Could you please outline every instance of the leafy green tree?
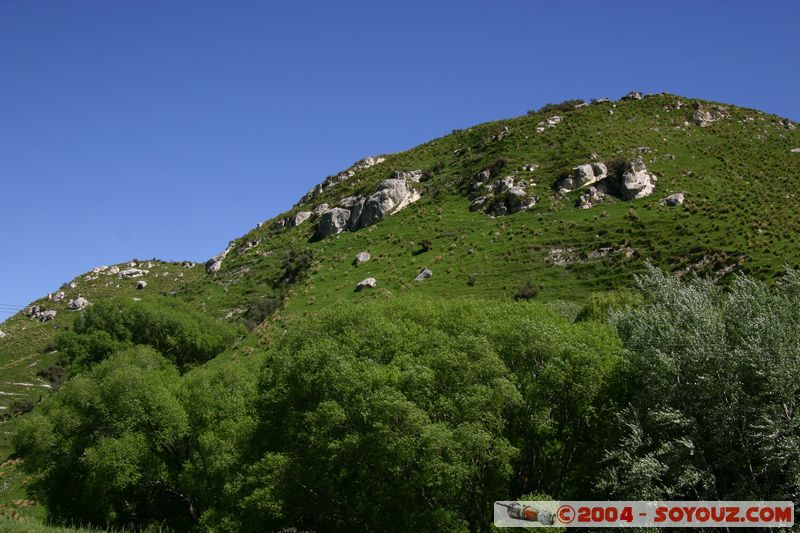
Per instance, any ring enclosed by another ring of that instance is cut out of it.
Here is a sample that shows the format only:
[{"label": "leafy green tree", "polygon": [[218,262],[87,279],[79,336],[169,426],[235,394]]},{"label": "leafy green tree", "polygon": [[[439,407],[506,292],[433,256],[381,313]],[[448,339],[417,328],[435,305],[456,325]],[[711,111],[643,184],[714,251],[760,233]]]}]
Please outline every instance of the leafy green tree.
[{"label": "leafy green tree", "polygon": [[187,416],[176,395],[180,381],[176,368],[150,348],[137,347],[112,356],[85,373],[68,380],[62,388],[22,423],[14,439],[15,449],[26,457],[26,466],[40,475],[35,487],[36,494],[45,504],[52,519],[61,523],[80,522],[106,525],[145,524],[167,517],[184,517],[190,521],[193,510],[191,502],[174,484],[175,471],[186,451],[189,428]]},{"label": "leafy green tree", "polygon": [[606,457],[607,465],[598,483],[609,495],[637,498],[753,499],[796,500],[800,480],[800,429],[797,416],[800,397],[800,344],[796,335],[800,327],[800,273],[791,269],[773,291],[763,283],[739,276],[727,291],[709,281],[696,279],[684,284],[654,268],[636,280],[646,303],[613,316],[629,354],[623,381],[627,392],[617,397],[619,438],[616,445],[610,446]]},{"label": "leafy green tree", "polygon": [[56,340],[56,345],[74,365],[73,373],[84,369],[106,358],[113,352],[138,344],[149,345],[161,353],[184,371],[197,363],[206,361],[214,357],[230,345],[239,331],[235,327],[210,318],[174,298],[156,297],[139,302],[124,298],[118,298],[99,302],[87,308],[76,322],[73,331],[60,334]]},{"label": "leafy green tree", "polygon": [[255,392],[256,374],[237,361],[196,369],[181,377],[171,363],[148,347],[138,346],[112,356],[66,382],[63,387],[22,423],[14,441],[17,452],[26,458],[26,467],[40,476],[33,490],[45,504],[54,522],[141,527],[153,524],[164,524],[185,531],[200,524],[212,529],[233,530],[225,527],[224,510],[234,505],[225,497],[232,492],[225,484],[236,478],[255,427],[251,398]]},{"label": "leafy green tree", "polygon": [[580,454],[591,442],[592,404],[619,355],[619,345],[612,328],[598,323],[575,325],[542,306],[526,302],[487,304],[474,300],[442,302],[427,299],[406,298],[335,309],[289,325],[269,351],[262,373],[258,396],[257,460],[241,479],[243,530],[291,526],[324,530],[450,531],[488,530],[492,501],[534,488],[563,489],[571,471],[581,462]]}]

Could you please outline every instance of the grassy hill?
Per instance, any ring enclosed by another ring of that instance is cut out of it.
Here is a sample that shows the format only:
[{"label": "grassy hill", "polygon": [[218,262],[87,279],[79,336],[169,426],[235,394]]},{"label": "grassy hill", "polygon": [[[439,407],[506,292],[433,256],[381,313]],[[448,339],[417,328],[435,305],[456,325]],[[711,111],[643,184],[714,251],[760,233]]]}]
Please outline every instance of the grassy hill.
[{"label": "grassy hill", "polygon": [[[800,132],[794,122],[753,110],[666,94],[619,100],[554,106],[516,118],[485,123],[431,141],[344,176],[335,185],[309,195],[290,210],[264,222],[234,241],[216,271],[157,260],[135,262],[149,273],[125,280],[104,271],[80,275],[63,287],[65,298],[57,303],[44,298],[30,304],[57,311],[56,319],[42,323],[21,312],[0,324],[0,406],[7,415],[1,426],[0,453],[9,458],[0,468],[3,483],[0,502],[4,514],[43,516],[43,509],[28,498],[25,487],[29,480],[13,456],[9,441],[19,421],[55,388],[61,359],[52,342],[58,333],[69,329],[81,311],[68,311],[67,304],[80,294],[93,304],[114,297],[148,300],[156,295],[169,295],[220,321],[246,324],[249,330],[264,322],[281,323],[359,301],[418,295],[446,298],[471,297],[501,300],[533,296],[572,318],[591,293],[628,288],[647,261],[682,276],[693,273],[727,282],[736,271],[773,283],[788,265],[800,269],[800,247],[798,243],[800,178]],[[373,194],[383,180],[408,171],[418,171],[419,180],[407,182],[420,196],[415,202],[369,226],[319,238],[315,231],[322,215],[312,216],[296,226],[286,220],[324,204],[335,207],[346,197]],[[582,164],[629,162],[639,157],[657,180],[652,195],[627,201],[610,194],[589,210],[576,207],[585,188],[559,195],[557,184]],[[496,182],[509,175],[525,183],[526,194],[537,202],[521,212],[496,217],[470,208],[478,181]],[[269,341],[272,329],[260,326],[207,366],[246,356]],[[685,193],[685,203],[672,208],[659,200],[677,192]],[[377,280],[376,289],[355,292],[356,285],[366,277]],[[361,265],[354,264],[355,255],[366,250],[372,258]],[[414,279],[426,267],[433,276],[415,283]],[[140,279],[148,283],[142,290],[135,287]]]}]

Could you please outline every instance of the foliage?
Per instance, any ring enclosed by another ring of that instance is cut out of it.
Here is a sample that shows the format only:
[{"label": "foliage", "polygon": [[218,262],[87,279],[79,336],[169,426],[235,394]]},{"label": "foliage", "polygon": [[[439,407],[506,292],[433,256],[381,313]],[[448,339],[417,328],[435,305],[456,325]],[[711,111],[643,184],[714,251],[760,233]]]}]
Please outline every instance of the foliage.
[{"label": "foliage", "polygon": [[519,287],[515,295],[515,300],[529,300],[535,298],[539,293],[539,288],[532,280],[528,280]]},{"label": "foliage", "polygon": [[800,427],[796,415],[800,400],[800,349],[796,333],[800,327],[800,272],[789,269],[780,284],[772,291],[763,283],[739,275],[727,292],[710,281],[695,279],[685,284],[652,267],[636,280],[646,303],[611,315],[631,355],[622,378],[626,393],[616,398],[619,436],[615,446],[609,448],[599,486],[611,496],[639,499],[797,500],[800,475]]},{"label": "foliage", "polygon": [[274,284],[275,288],[284,287],[296,283],[301,280],[304,279],[313,261],[313,253],[309,250],[300,250],[290,249],[287,254],[283,264],[283,271],[281,275]]},{"label": "foliage", "polygon": [[576,321],[596,320],[604,322],[608,320],[611,311],[619,311],[641,303],[642,299],[639,293],[628,290],[618,290],[620,291],[600,292],[591,293],[576,317]]},{"label": "foliage", "polygon": [[72,371],[77,372],[108,358],[112,353],[139,344],[151,346],[183,370],[194,364],[208,360],[220,353],[233,341],[237,332],[234,327],[212,319],[175,299],[161,298],[138,302],[126,299],[118,298],[99,302],[87,308],[75,323],[72,331],[61,333],[56,339],[56,347],[73,364]]},{"label": "foliage", "polygon": [[141,526],[165,524],[184,530],[197,523],[203,511],[213,504],[218,506],[218,497],[226,480],[235,476],[231,466],[244,446],[242,439],[250,434],[251,419],[245,402],[255,383],[252,374],[232,362],[223,372],[202,369],[181,378],[172,363],[148,347],[138,346],[115,354],[83,373],[68,380],[62,388],[22,423],[14,439],[15,447],[26,459],[25,468],[38,474],[33,493],[45,503],[51,520],[61,524],[107,524],[119,527],[129,525]]},{"label": "foliage", "polygon": [[569,99],[558,103],[549,103],[542,106],[536,111],[529,112],[529,114],[539,114],[557,112],[565,112],[574,110],[576,106],[584,103],[583,99]]},{"label": "foliage", "polygon": [[[590,404],[614,363],[618,347],[611,330],[601,325],[575,326],[539,306],[510,303],[486,306],[475,299],[445,303],[422,299],[405,299],[325,312],[309,320],[294,322],[268,353],[259,388],[258,458],[245,477],[241,511],[242,529],[293,527],[327,530],[379,529],[393,531],[429,531],[486,529],[491,518],[490,502],[499,494],[558,485],[581,460],[563,460],[587,444],[591,422]],[[528,456],[520,462],[520,450]]]}]

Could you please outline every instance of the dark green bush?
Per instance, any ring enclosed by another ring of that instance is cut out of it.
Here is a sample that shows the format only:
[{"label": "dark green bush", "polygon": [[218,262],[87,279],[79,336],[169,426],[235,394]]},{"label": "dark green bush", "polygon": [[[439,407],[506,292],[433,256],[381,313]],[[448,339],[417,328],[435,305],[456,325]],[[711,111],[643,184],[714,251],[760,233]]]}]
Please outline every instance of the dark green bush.
[{"label": "dark green bush", "polygon": [[60,334],[56,339],[56,345],[76,367],[72,371],[79,371],[107,358],[114,352],[138,344],[151,346],[183,370],[195,364],[209,360],[221,352],[235,339],[238,331],[235,327],[204,315],[190,306],[173,298],[157,297],[142,301],[120,298],[103,301],[88,307],[74,325],[73,331]]},{"label": "dark green bush", "polygon": [[528,114],[563,112],[571,111],[575,109],[576,106],[584,103],[584,100],[580,99],[569,99],[559,103],[550,103],[546,104],[535,111],[528,111]]},{"label": "dark green bush", "polygon": [[515,295],[515,300],[529,300],[534,298],[538,296],[540,288],[536,286],[534,282],[529,280],[520,285]]}]

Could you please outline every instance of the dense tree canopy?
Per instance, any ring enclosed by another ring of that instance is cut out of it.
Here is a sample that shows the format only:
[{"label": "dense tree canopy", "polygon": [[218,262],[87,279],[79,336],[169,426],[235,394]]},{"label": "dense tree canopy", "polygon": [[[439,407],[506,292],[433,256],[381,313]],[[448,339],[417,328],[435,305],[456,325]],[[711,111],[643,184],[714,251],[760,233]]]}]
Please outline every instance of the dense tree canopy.
[{"label": "dense tree canopy", "polygon": [[56,340],[56,347],[71,361],[73,373],[79,371],[108,357],[111,353],[138,344],[149,345],[169,359],[183,371],[195,364],[209,360],[224,350],[235,338],[237,331],[235,327],[212,319],[174,298],[162,297],[152,297],[143,301],[119,298],[102,301],[88,307],[76,322],[72,331],[61,333]]},{"label": "dense tree canopy", "polygon": [[175,311],[112,305],[102,313],[90,312],[62,342],[81,369],[24,421],[14,441],[28,468],[39,475],[35,490],[55,522],[144,526],[162,523],[180,530],[261,531],[289,527],[325,531],[488,531],[493,501],[532,495],[565,499],[796,499],[800,472],[800,432],[796,421],[799,393],[800,274],[791,270],[775,289],[741,276],[726,290],[707,281],[680,282],[654,268],[637,280],[639,295],[596,297],[577,322],[549,306],[527,301],[437,300],[405,297],[348,305],[275,324],[259,332],[263,341],[248,357],[225,356],[181,374],[179,366],[211,358],[227,336],[175,318]]},{"label": "dense tree canopy", "polygon": [[791,269],[773,291],[761,282],[738,276],[728,291],[700,278],[684,284],[654,268],[637,280],[646,305],[615,315],[614,321],[629,352],[624,378],[625,394],[615,398],[618,404],[619,438],[616,446],[609,442],[608,465],[599,484],[612,495],[632,498],[759,500],[796,500],[800,475],[800,425],[797,418],[800,396],[800,273]]}]

